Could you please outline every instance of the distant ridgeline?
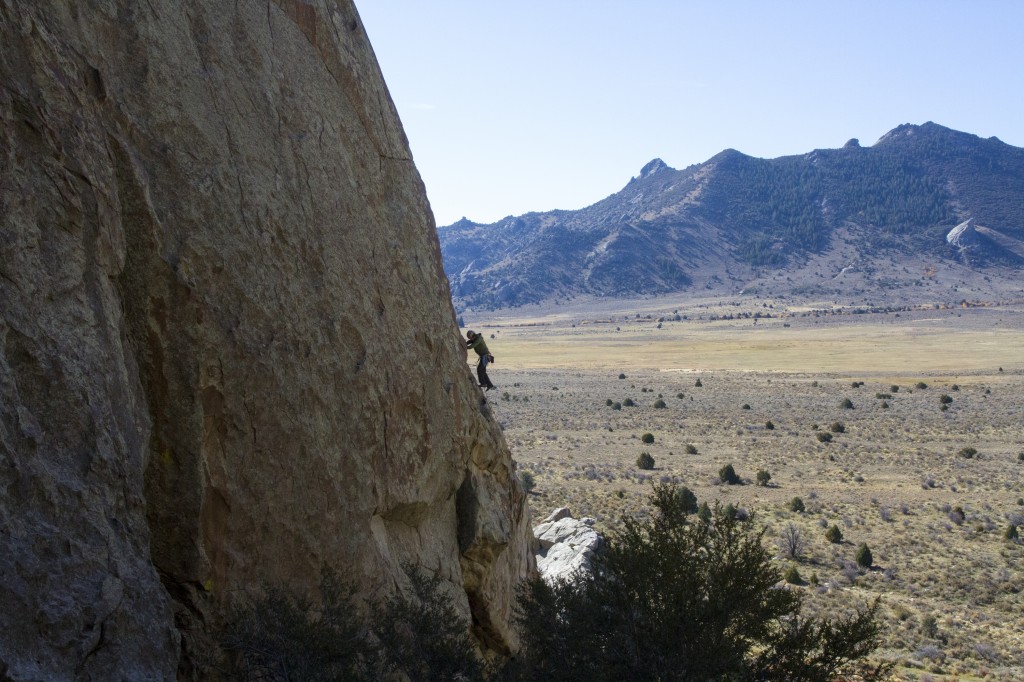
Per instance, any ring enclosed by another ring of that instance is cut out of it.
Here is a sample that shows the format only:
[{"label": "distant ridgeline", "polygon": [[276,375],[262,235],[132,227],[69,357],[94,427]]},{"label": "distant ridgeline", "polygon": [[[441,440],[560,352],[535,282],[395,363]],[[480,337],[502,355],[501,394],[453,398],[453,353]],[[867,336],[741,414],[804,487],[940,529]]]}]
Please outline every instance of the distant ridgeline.
[{"label": "distant ridgeline", "polygon": [[865,259],[883,251],[961,258],[973,267],[1024,266],[1024,150],[994,138],[983,139],[929,122],[922,125],[900,125],[869,148],[852,139],[839,149],[818,150],[802,155],[760,160],[729,149],[703,163],[677,171],[655,158],[618,193],[581,210],[526,214],[483,226],[464,219],[438,230],[446,270],[454,298],[465,305],[483,307],[516,305],[576,294],[611,296],[664,293],[684,289],[699,272],[757,268],[786,268],[832,248],[836,230],[841,229]]}]

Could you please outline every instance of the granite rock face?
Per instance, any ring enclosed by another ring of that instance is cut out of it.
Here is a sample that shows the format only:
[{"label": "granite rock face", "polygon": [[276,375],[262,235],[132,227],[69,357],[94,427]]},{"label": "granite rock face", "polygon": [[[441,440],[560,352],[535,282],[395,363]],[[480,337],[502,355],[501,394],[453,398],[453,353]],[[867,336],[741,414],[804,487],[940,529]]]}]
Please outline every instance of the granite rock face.
[{"label": "granite rock face", "polygon": [[564,507],[555,510],[533,530],[538,543],[536,559],[538,570],[543,578],[549,582],[571,580],[579,571],[590,571],[592,557],[603,545],[603,539],[593,527],[595,523],[593,519],[586,517],[580,519],[574,518],[568,508]]},{"label": "granite rock face", "polygon": [[442,575],[484,649],[502,653],[516,646],[508,619],[515,581],[534,570],[529,515],[502,435],[473,381],[458,334],[431,213],[404,134],[354,6],[346,0],[242,2],[0,0],[0,464],[0,664],[13,679],[161,679],[198,677],[225,608],[265,583],[311,592],[326,564],[375,595],[405,588],[407,564]]}]

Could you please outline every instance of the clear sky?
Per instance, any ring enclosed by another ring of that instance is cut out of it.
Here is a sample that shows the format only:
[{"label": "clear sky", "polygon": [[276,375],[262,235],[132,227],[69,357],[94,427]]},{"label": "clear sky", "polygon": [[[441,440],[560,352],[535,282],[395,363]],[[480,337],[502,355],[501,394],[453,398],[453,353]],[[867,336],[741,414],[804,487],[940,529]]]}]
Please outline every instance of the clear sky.
[{"label": "clear sky", "polygon": [[756,157],[772,158],[841,146],[852,137],[867,147],[898,124],[931,122],[1024,147],[1024,0],[763,0],[355,0],[407,134],[438,224],[447,225],[464,216],[482,224],[533,211],[583,208],[622,188],[645,163],[658,156],[677,169],[704,161],[728,147]]}]

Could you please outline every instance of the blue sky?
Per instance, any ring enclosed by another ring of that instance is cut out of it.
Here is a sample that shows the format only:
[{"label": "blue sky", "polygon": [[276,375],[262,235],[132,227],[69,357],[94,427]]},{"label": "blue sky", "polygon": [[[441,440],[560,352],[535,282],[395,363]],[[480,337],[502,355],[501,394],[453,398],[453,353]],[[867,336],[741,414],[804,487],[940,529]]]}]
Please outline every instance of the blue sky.
[{"label": "blue sky", "polygon": [[439,226],[466,217],[482,224],[532,211],[583,208],[622,188],[646,162],[658,156],[676,169],[700,163],[727,147],[764,159],[838,147],[854,136],[866,147],[899,124],[931,122],[1024,147],[1024,0],[762,1],[604,0],[355,0],[405,129]]}]

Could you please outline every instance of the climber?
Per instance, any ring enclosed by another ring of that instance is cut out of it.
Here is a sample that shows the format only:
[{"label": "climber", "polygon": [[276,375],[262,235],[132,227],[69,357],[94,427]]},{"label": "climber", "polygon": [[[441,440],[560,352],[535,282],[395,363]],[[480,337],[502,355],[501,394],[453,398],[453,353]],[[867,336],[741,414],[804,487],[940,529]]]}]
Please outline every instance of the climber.
[{"label": "climber", "polygon": [[467,330],[466,337],[467,335],[466,347],[475,350],[479,358],[477,369],[477,374],[480,387],[488,391],[496,387],[491,382],[487,374],[486,369],[487,363],[494,363],[494,357],[489,352],[482,335],[478,334],[471,330]]}]

